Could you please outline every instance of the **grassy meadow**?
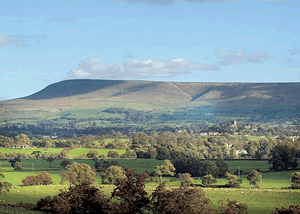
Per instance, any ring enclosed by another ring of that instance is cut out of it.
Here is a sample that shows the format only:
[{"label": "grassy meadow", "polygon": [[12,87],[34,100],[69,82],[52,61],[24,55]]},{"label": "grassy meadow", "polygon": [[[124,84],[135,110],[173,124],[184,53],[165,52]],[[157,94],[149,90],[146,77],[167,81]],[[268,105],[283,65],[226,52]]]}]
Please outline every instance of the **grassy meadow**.
[{"label": "grassy meadow", "polygon": [[[249,206],[250,213],[269,213],[275,210],[275,206],[279,207],[283,206],[286,207],[292,204],[298,204],[300,200],[300,190],[291,190],[280,189],[290,186],[290,174],[295,171],[289,171],[285,172],[275,172],[263,173],[262,189],[255,190],[252,184],[251,186],[246,178],[246,175],[240,175],[243,182],[240,188],[235,189],[221,188],[204,188],[206,196],[215,204],[211,205],[218,210],[219,206],[218,201],[226,198],[237,201],[239,203],[245,203]],[[68,183],[61,185],[59,183],[61,179],[59,174],[65,170],[60,166],[61,160],[54,161],[51,168],[46,160],[26,159],[22,159],[21,162],[25,169],[19,172],[14,172],[8,160],[0,160],[1,165],[3,170],[2,174],[6,177],[2,180],[12,183],[14,186],[7,195],[2,195],[1,199],[8,203],[24,202],[31,203],[36,203],[39,199],[49,195],[53,196],[59,193],[60,189],[68,187]],[[146,170],[151,171],[158,165],[163,165],[163,160],[141,159],[116,159],[122,167],[128,166],[136,169],[136,173],[140,173]],[[23,187],[21,180],[30,175],[34,175],[47,170],[52,170],[47,172],[53,177],[54,184],[45,186],[33,186]],[[258,168],[264,170],[268,170],[269,164],[265,161],[247,161],[240,160],[236,161],[228,161],[232,173],[239,167],[245,172]],[[94,185],[103,187],[102,190],[106,195],[110,194],[116,186],[110,185],[105,185],[101,184],[101,176],[98,172]],[[169,181],[175,177],[163,177],[163,180],[167,181],[167,188],[176,187],[180,185],[180,181]],[[70,159],[70,162],[86,163],[94,168],[94,161],[89,159]],[[146,184],[146,190],[151,194],[158,184],[155,182],[150,182]],[[227,179],[217,179],[216,185],[223,185],[227,183]],[[194,179],[194,183],[197,187],[201,185],[201,179]],[[35,171],[32,171],[33,163]]]}]

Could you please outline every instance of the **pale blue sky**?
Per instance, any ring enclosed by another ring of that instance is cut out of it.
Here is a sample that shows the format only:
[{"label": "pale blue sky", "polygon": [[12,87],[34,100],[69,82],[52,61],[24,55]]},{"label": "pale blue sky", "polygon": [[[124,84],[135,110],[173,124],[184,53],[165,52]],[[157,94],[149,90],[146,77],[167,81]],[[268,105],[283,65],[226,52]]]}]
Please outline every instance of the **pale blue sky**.
[{"label": "pale blue sky", "polygon": [[52,83],[75,78],[100,79],[139,80],[203,82],[299,82],[300,70],[300,0],[294,0],[107,0],[95,0],[91,1],[73,0],[0,0],[0,100],[12,99],[29,95],[38,91]]}]

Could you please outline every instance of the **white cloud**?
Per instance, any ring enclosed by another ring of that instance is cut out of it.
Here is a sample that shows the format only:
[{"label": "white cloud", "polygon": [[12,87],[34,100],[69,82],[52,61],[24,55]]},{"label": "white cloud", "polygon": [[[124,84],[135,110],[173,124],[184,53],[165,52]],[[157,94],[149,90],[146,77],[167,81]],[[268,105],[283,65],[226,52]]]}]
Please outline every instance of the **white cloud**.
[{"label": "white cloud", "polygon": [[298,49],[291,49],[287,51],[292,55],[299,54],[300,54],[300,48],[296,48]]},{"label": "white cloud", "polygon": [[121,63],[112,64],[107,66],[107,65],[96,63],[92,63],[85,61],[81,61],[76,68],[72,68],[69,73],[69,78],[79,78],[102,79],[136,79],[156,77],[171,77],[180,74],[184,73],[188,73],[192,70],[217,70],[220,68],[216,65],[208,65],[202,66],[199,64],[190,62],[181,58],[177,58],[165,62],[150,60],[141,61],[134,59]]},{"label": "white cloud", "polygon": [[269,54],[261,52],[256,52],[247,54],[243,51],[239,50],[240,51],[225,51],[225,49],[221,47],[217,47],[215,50],[215,52],[217,56],[220,60],[219,65],[227,65],[241,63],[246,61],[247,62],[256,63],[260,63],[263,59],[267,59]]},{"label": "white cloud", "polygon": [[102,60],[99,58],[94,58],[91,57],[87,59],[91,61],[91,63],[92,63]]},{"label": "white cloud", "polygon": [[24,47],[28,47],[29,46],[28,44],[29,42],[40,43],[42,39],[43,39],[47,38],[45,36],[37,35],[26,36],[20,35],[12,35],[6,36],[0,33],[0,47],[2,46],[11,45]]}]

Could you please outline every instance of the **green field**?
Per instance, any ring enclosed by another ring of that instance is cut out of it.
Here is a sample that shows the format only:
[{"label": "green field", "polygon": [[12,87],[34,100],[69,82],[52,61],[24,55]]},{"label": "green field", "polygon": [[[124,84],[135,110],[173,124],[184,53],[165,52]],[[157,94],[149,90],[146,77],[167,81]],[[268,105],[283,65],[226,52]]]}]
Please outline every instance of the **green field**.
[{"label": "green field", "polygon": [[[291,204],[298,204],[300,200],[300,190],[284,190],[279,188],[290,187],[290,174],[294,171],[288,171],[284,172],[277,172],[263,173],[262,189],[256,190],[246,179],[246,175],[240,175],[243,182],[240,188],[236,189],[220,188],[204,188],[207,197],[214,202],[213,207],[219,209],[218,201],[224,198],[235,200],[240,203],[246,203],[250,209],[250,213],[269,213],[275,210],[275,206],[282,206],[286,207]],[[67,188],[67,185],[58,185],[61,179],[59,173],[64,172],[64,169],[60,167],[61,160],[54,161],[51,168],[46,160],[27,159],[22,159],[21,162],[25,169],[19,172],[13,172],[8,160],[0,160],[5,178],[3,180],[11,183],[18,187],[12,188],[6,196],[0,197],[8,203],[23,202],[36,203],[38,199],[50,195],[58,194],[58,190],[62,188]],[[140,173],[146,170],[151,171],[158,165],[164,164],[162,160],[140,159],[117,159],[121,167],[129,166],[136,169],[136,173]],[[54,171],[48,171],[54,181],[54,185],[42,186],[22,187],[22,179],[30,175],[35,175],[43,171],[49,169],[54,169]],[[232,172],[239,167],[244,171],[250,171],[258,167],[263,170],[268,170],[269,164],[265,161],[227,161]],[[100,173],[97,173],[97,180],[93,183],[97,186],[103,186],[103,190],[108,196],[115,187],[112,185],[100,185],[101,181]],[[175,177],[163,177],[163,180],[167,181],[168,188],[180,185],[179,181],[169,181]],[[94,162],[89,159],[72,159],[71,162],[86,163],[94,168]],[[151,194],[157,185],[155,182],[146,183],[146,190]],[[227,181],[224,179],[217,179],[216,185],[224,185]],[[195,178],[194,183],[196,186],[201,185],[201,180]],[[34,163],[35,172],[31,171]]]}]

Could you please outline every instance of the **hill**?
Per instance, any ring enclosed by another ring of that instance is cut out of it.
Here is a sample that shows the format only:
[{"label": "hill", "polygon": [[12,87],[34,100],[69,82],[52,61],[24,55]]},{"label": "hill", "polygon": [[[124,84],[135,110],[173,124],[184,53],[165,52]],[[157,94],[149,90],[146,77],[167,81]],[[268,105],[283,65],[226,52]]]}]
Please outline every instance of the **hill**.
[{"label": "hill", "polygon": [[201,115],[210,114],[228,116],[238,115],[242,116],[273,115],[300,117],[298,110],[300,106],[300,83],[199,83],[169,82],[141,81],[101,80],[94,80],[80,79],[78,80],[67,80],[52,84],[38,92],[26,97],[10,100],[0,101],[0,119],[24,118],[22,119],[35,118],[52,119],[76,112],[81,114],[85,113],[81,110],[88,110],[99,113],[110,107],[121,107],[154,112],[165,112],[171,109],[174,117],[178,112],[185,113],[189,112],[195,115]]}]

